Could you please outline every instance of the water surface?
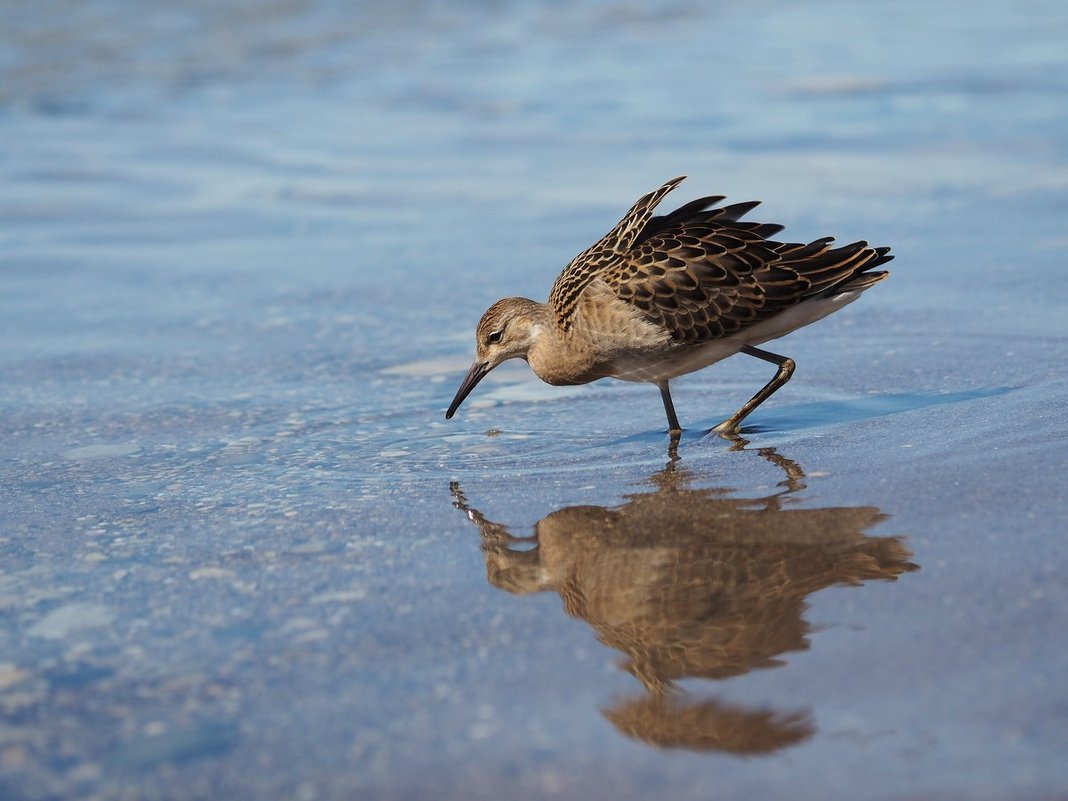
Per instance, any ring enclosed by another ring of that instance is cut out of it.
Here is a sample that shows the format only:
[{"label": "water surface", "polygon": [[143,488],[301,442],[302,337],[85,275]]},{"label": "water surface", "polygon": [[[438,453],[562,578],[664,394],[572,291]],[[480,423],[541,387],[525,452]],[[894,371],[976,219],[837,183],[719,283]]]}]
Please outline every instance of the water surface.
[{"label": "water surface", "polygon": [[[77,3],[56,1],[0,8],[0,796],[14,798],[693,798],[1057,799],[1068,792],[1067,610],[1065,349],[1068,75],[1063,4],[800,3],[642,7],[617,2],[398,4],[380,8],[339,3]],[[638,195],[683,172],[690,176],[667,205],[711,193],[765,201],[752,217],[786,224],[793,239],[835,236],[894,246],[893,277],[840,313],[776,344],[799,363],[794,380],[746,422],[743,443],[702,436],[770,377],[768,365],[739,357],[678,382],[673,395],[687,434],[672,452],[655,388],[607,382],[567,390],[540,385],[522,364],[494,372],[449,423],[441,416],[470,360],[478,314],[504,294],[543,298],[561,266],[607,230]]]}]

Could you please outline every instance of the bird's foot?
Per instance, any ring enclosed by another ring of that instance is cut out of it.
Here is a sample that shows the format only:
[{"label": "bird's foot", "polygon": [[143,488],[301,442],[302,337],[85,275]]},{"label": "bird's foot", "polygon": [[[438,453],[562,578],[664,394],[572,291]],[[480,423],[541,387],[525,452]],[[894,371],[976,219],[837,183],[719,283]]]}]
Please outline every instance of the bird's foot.
[{"label": "bird's foot", "polygon": [[715,426],[709,430],[708,434],[716,434],[728,438],[738,437],[740,433],[740,427],[739,422],[729,419]]},{"label": "bird's foot", "polygon": [[709,436],[716,436],[726,441],[731,445],[730,450],[744,450],[750,442],[740,434],[740,428],[737,424],[729,425],[730,421],[726,421],[709,430],[706,435]]}]

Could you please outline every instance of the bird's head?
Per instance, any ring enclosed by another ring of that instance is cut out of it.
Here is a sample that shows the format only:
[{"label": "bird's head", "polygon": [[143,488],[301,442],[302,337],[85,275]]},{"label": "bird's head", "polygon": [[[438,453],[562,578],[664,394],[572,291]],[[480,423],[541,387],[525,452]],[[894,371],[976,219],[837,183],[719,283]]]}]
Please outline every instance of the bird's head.
[{"label": "bird's head", "polygon": [[476,358],[461,384],[446,414],[446,419],[450,419],[464,400],[477,384],[492,370],[504,361],[515,358],[526,358],[538,335],[546,314],[544,305],[525,298],[512,297],[497,301],[484,313],[476,329]]}]

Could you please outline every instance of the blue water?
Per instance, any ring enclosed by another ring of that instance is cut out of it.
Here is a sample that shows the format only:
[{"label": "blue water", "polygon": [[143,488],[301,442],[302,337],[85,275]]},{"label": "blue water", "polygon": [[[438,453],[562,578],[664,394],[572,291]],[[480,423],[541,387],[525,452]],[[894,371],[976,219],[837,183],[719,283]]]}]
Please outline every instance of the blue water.
[{"label": "blue water", "polygon": [[[439,4],[58,2],[0,4],[0,798],[715,798],[1048,799],[1068,793],[1065,494],[1068,195],[1068,11],[1053,1],[985,7],[962,3],[629,4],[616,2]],[[744,446],[703,435],[770,377],[766,363],[733,359],[678,382],[674,401],[687,431],[672,459],[655,388],[607,382],[567,390],[540,385],[521,364],[492,373],[449,423],[442,415],[471,358],[476,319],[499,296],[545,297],[558,269],[608,229],[639,194],[687,173],[667,206],[709,193],[765,202],[751,217],[782,223],[796,240],[832,235],[894,246],[893,277],[838,314],[776,344],[799,364],[793,381],[746,421]],[[663,687],[633,666],[637,655],[717,636],[735,622],[760,648],[728,650],[733,668],[689,667]],[[822,572],[791,550],[776,563],[800,590],[787,607],[771,605],[772,537],[853,563],[879,547],[897,554],[879,573]],[[663,578],[671,564],[691,570],[686,582]],[[455,508],[460,490],[477,520]]]}]

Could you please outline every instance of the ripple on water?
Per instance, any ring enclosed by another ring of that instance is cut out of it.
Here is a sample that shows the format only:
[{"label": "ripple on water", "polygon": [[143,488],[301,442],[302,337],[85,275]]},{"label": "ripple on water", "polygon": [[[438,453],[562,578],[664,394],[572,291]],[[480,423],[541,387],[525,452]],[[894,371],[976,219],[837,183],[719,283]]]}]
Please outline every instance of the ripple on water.
[{"label": "ripple on water", "polygon": [[100,444],[81,446],[69,449],[63,452],[64,458],[71,461],[77,461],[114,458],[132,456],[140,454],[141,448],[137,443],[118,443],[116,444]]},{"label": "ripple on water", "polygon": [[612,468],[663,466],[668,441],[665,434],[657,432],[621,440],[616,434],[583,432],[573,437],[553,428],[516,430],[488,429],[484,431],[442,432],[444,426],[436,425],[437,429],[414,435],[400,436],[388,442],[366,462],[368,477],[377,480],[394,481],[424,476],[439,482],[443,473],[451,476],[490,473],[499,478],[515,478],[549,474],[572,477],[587,473],[602,473],[610,462]]},{"label": "ripple on water", "polygon": [[[489,375],[463,406],[459,419],[447,423],[427,403],[440,398],[443,406],[466,369],[467,359],[450,356],[406,362],[379,371],[390,384],[391,409],[384,415],[365,418],[366,425],[352,444],[363,452],[356,461],[362,481],[384,492],[431,477],[491,474],[504,480],[551,474],[567,480],[628,467],[655,469],[663,463],[668,443],[655,397],[640,396],[630,388],[608,384],[580,387],[552,387],[539,382],[522,362],[508,363]],[[883,395],[859,395],[804,383],[791,388],[791,394],[758,411],[743,427],[743,434],[786,440],[819,435],[815,430],[844,423],[901,413],[933,405],[971,400],[975,393]],[[677,401],[691,413],[682,443],[689,457],[723,449],[723,442],[714,436],[703,443],[707,430],[732,411],[736,401],[751,392],[753,382],[732,376],[707,387],[698,382],[680,382]],[[431,378],[451,385],[448,390],[427,387]],[[596,423],[591,427],[590,408],[597,409]],[[568,397],[583,392],[583,398]]]}]

